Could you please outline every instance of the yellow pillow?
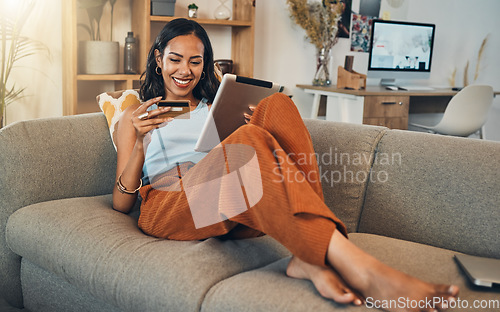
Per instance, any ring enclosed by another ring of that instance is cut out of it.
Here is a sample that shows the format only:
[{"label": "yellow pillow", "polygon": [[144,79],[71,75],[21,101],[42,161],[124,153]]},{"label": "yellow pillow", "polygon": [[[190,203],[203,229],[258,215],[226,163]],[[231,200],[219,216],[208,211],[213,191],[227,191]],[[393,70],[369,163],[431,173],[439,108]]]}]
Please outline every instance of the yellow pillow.
[{"label": "yellow pillow", "polygon": [[114,135],[117,128],[119,119],[126,108],[132,105],[137,103],[141,103],[140,97],[138,91],[133,89],[128,90],[124,90],[112,92],[106,92],[99,95],[96,98],[100,108],[103,112],[106,117],[108,124],[111,137],[116,150],[115,140],[115,136]]}]

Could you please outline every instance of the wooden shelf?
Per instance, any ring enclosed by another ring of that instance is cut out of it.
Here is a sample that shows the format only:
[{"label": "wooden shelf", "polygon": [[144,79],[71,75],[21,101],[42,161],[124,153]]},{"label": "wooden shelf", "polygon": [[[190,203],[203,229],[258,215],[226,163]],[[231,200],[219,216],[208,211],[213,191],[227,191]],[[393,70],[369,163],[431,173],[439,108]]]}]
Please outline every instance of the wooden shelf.
[{"label": "wooden shelf", "polygon": [[[113,75],[86,75],[78,73],[78,34],[77,30],[78,20],[78,12],[77,0],[63,0],[62,7],[63,79],[63,115],[71,115],[92,110],[97,110],[92,92],[95,90],[96,95],[103,90],[96,90],[102,85],[108,85],[113,82],[115,90],[138,88],[140,75],[117,74]],[[230,27],[231,33],[231,57],[234,63],[234,69],[237,74],[253,78],[254,52],[255,1],[247,0],[233,0],[232,19],[228,20],[204,19],[198,18],[192,19],[204,26],[223,27]],[[151,33],[151,26],[157,27],[161,23],[166,23],[179,17],[151,15],[151,0],[130,0],[130,11],[132,16],[131,28],[139,43],[139,64],[144,64],[155,35]],[[119,19],[120,15],[115,17]]]},{"label": "wooden shelf", "polygon": [[[232,20],[220,20],[212,19],[192,18],[201,25],[207,26],[226,27],[231,27],[231,58],[233,61],[235,73],[242,76],[253,77],[254,53],[254,43],[255,5],[255,1],[245,0],[233,0],[232,16]],[[151,25],[159,23],[166,23],[181,16],[159,16],[151,15],[151,2],[144,0],[132,0],[132,30],[138,37],[140,44],[140,60],[146,60],[147,56],[155,35],[151,33]]]},{"label": "wooden shelf", "polygon": [[[209,19],[191,18],[187,19],[193,20],[197,22],[202,25],[226,26],[233,27],[249,27],[253,26],[253,21],[237,20],[223,20]],[[161,22],[166,23],[179,17],[173,16],[154,16],[150,16],[151,22]]]},{"label": "wooden shelf", "polygon": [[117,74],[109,75],[94,75],[82,74],[78,74],[77,76],[77,80],[82,81],[139,81],[140,79],[140,75]]}]

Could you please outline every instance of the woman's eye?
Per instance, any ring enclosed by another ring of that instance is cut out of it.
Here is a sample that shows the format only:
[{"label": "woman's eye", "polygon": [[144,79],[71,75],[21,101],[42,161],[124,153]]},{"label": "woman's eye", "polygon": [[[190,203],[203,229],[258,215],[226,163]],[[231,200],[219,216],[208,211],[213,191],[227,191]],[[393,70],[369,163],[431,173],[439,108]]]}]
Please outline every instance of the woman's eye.
[{"label": "woman's eye", "polygon": [[197,65],[201,64],[201,61],[192,61],[191,63],[195,65]]},{"label": "woman's eye", "polygon": [[170,61],[176,63],[180,62],[180,59],[178,59],[170,58]]}]

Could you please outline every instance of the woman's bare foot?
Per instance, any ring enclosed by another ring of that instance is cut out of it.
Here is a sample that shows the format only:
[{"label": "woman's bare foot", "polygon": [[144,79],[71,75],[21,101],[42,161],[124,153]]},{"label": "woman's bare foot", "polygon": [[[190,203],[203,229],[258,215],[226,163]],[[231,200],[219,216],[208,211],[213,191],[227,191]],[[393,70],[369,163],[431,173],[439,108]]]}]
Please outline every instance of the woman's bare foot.
[{"label": "woman's bare foot", "polygon": [[[425,282],[396,270],[384,264],[360,249],[348,240],[340,232],[335,231],[330,242],[327,258],[332,266],[352,289],[360,292],[366,299],[367,304],[372,303],[386,304],[387,311],[441,311],[447,308],[446,302],[456,300],[458,293],[458,287],[449,285],[438,285]],[[391,307],[387,305],[392,302]]]},{"label": "woman's bare foot", "polygon": [[287,268],[286,274],[290,277],[301,279],[306,279],[310,280],[321,295],[326,298],[331,299],[339,303],[347,304],[352,303],[356,305],[361,305],[363,300],[347,286],[333,269],[324,268],[307,263],[294,256],[290,261]]}]

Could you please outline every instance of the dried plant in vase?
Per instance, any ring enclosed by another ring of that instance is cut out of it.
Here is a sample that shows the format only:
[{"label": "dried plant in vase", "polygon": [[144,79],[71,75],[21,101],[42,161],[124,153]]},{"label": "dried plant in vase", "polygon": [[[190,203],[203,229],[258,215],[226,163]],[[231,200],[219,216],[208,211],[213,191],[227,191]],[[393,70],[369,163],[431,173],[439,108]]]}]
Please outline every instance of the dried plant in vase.
[{"label": "dried plant in vase", "polygon": [[[487,34],[485,38],[483,40],[481,44],[478,52],[475,70],[474,72],[473,83],[478,79],[480,68],[481,70],[481,63],[486,46],[489,38],[489,34]],[[470,84],[469,79],[469,65],[470,61],[468,59],[464,68],[463,77],[463,85],[464,87]],[[458,68],[454,67],[453,71],[448,79],[449,83],[451,87],[456,87],[456,79],[457,69]]]},{"label": "dried plant in vase", "polygon": [[329,67],[330,53],[332,48],[338,40],[337,34],[338,32],[338,23],[344,10],[344,5],[341,1],[329,0],[316,1],[300,0],[287,0],[292,20],[306,31],[306,36],[311,43],[316,47],[317,55],[317,64],[315,76],[313,80],[313,85],[329,86],[331,83],[329,72]]}]

